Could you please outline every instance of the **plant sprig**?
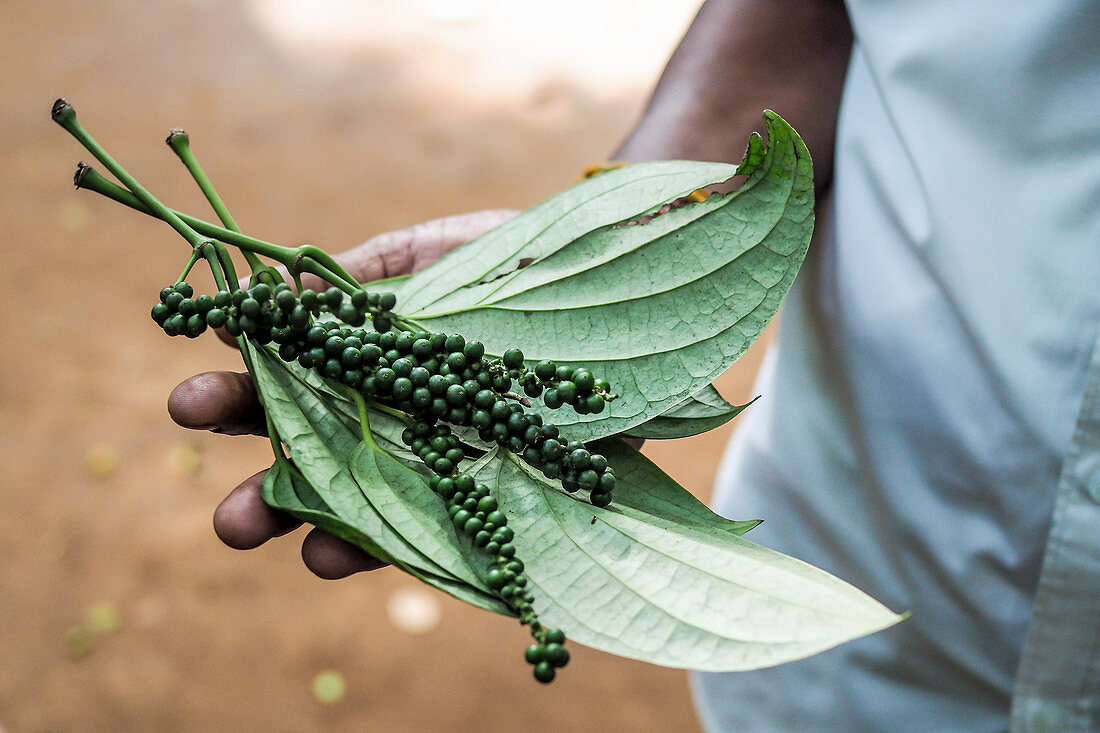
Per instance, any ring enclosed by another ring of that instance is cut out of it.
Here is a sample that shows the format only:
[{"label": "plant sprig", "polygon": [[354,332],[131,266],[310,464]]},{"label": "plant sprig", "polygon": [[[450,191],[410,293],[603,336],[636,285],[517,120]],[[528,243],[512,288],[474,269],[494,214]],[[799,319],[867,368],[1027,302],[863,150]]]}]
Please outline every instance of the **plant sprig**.
[{"label": "plant sprig", "polygon": [[[524,653],[538,680],[548,683],[568,660],[563,629],[576,641],[653,663],[712,670],[748,669],[798,658],[895,623],[901,618],[834,577],[740,538],[756,522],[729,522],[712,513],[617,436],[680,437],[711,429],[739,413],[710,386],[748,347],[772,317],[806,253],[813,222],[812,169],[803,141],[777,114],[765,112],[769,144],[754,134],[741,165],[669,161],[618,168],[587,179],[443,258],[404,282],[386,282],[387,292],[369,292],[320,247],[282,247],[243,234],[190,149],[187,133],[172,131],[167,141],[205,195],[222,226],[165,207],[84,132],[71,106],[59,99],[52,114],[122,185],[80,163],[75,184],[169,223],[192,247],[179,281],[163,290],[151,316],[168,334],[195,336],[214,326],[234,334],[265,409],[275,462],[262,482],[265,501],[360,547],[446,593],[528,624],[536,642]],[[185,279],[201,259],[210,267],[219,291],[197,296]],[[247,287],[238,288],[229,246],[241,250],[252,273]],[[737,174],[746,179],[731,195],[694,195]],[[332,287],[319,293],[301,288],[300,273],[313,273]],[[285,267],[297,287],[290,288],[273,264]]]}]

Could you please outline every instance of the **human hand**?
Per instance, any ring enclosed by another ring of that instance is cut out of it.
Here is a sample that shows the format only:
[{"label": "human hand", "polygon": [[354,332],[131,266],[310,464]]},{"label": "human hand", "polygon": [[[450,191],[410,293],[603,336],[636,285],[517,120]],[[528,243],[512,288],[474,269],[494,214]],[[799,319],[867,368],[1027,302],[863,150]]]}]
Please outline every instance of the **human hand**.
[{"label": "human hand", "polygon": [[[509,210],[486,210],[428,221],[407,229],[381,234],[335,258],[362,283],[414,272],[427,266],[447,252],[513,217],[517,212]],[[266,435],[265,419],[250,376],[246,373],[207,372],[189,378],[173,390],[168,401],[169,414],[176,423],[187,428],[231,435]],[[301,524],[298,520],[265,504],[259,491],[266,471],[260,471],[242,482],[218,505],[213,518],[215,532],[225,544],[236,549],[252,549],[272,538],[288,533]],[[335,579],[384,566],[382,562],[355,546],[318,529],[313,529],[302,542],[302,557],[306,567],[321,578]],[[303,287],[318,289],[323,285],[314,275],[304,275]]]}]

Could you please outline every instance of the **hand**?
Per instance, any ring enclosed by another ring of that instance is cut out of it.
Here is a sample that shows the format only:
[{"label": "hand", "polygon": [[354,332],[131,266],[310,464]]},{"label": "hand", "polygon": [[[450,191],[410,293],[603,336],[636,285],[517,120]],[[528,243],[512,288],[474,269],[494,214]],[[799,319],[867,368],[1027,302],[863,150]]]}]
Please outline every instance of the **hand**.
[{"label": "hand", "polygon": [[[379,235],[335,258],[362,283],[414,272],[427,266],[447,252],[513,217],[517,212],[506,210],[488,210],[428,221],[407,229]],[[265,435],[265,419],[251,379],[247,373],[207,372],[190,378],[176,387],[169,398],[168,407],[172,419],[183,427],[232,435]],[[261,497],[260,488],[265,472],[261,471],[247,479],[234,489],[215,510],[213,521],[216,533],[225,544],[236,549],[252,549],[299,526],[299,521],[266,505]],[[303,561],[312,572],[322,578],[335,579],[383,566],[382,562],[358,548],[315,528],[306,536],[302,546]],[[305,275],[302,286],[317,289],[323,285],[315,276]]]}]

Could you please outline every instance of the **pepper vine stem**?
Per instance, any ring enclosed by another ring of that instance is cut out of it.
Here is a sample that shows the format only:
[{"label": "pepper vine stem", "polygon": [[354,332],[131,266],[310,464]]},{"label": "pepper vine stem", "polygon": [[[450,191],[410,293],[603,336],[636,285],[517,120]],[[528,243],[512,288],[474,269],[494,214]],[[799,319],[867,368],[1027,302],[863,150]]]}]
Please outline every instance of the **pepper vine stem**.
[{"label": "pepper vine stem", "polygon": [[222,259],[216,255],[216,248],[225,246],[215,240],[205,237],[187,224],[173,211],[164,205],[146,189],[108,153],[81,125],[73,108],[63,99],[57,99],[54,104],[51,111],[53,119],[109,170],[131,193],[155,215],[170,225],[196,250],[206,250],[208,245],[215,248],[215,252],[203,253],[211,264],[212,271],[216,280],[220,273]]},{"label": "pepper vine stem", "polygon": [[373,437],[370,427],[368,412],[366,401],[362,395],[356,390],[348,389],[347,392],[354,400],[358,409],[363,440],[366,445],[376,448],[378,447]]},{"label": "pepper vine stem", "polygon": [[[183,223],[202,234],[238,248],[243,252],[251,252],[278,262],[286,267],[299,286],[300,272],[309,272],[349,293],[362,289],[359,282],[323,251],[310,245],[304,245],[294,248],[277,245],[225,228],[175,210],[168,210]],[[154,218],[165,219],[156,210],[148,206],[132,192],[110,181],[92,167],[82,163],[78,166],[74,179],[75,187],[92,191]]]},{"label": "pepper vine stem", "polygon": [[[241,231],[195,156],[190,146],[188,133],[181,129],[174,129],[169,132],[166,143],[182,162],[208,201],[225,228],[237,233]],[[252,272],[253,277],[259,279],[265,272],[273,283],[281,278],[274,269],[266,265],[253,253],[242,249],[244,257]]]}]

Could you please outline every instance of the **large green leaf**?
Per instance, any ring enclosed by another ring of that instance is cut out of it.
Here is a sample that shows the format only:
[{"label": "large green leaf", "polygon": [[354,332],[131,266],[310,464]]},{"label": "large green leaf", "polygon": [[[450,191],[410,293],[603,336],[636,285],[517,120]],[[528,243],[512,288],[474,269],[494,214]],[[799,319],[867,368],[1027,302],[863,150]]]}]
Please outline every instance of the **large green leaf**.
[{"label": "large green leaf", "polygon": [[811,160],[799,136],[777,115],[766,113],[769,144],[761,160],[759,143],[752,145],[742,170],[752,173],[736,192],[666,210],[657,208],[697,189],[732,177],[734,166],[707,163],[665,162],[632,165],[578,184],[445,257],[404,283],[399,311],[424,327],[479,338],[494,355],[517,345],[531,361],[546,359],[583,366],[608,379],[622,396],[599,416],[580,416],[566,409],[545,416],[561,426],[571,425],[569,434],[585,440],[622,432],[664,413],[703,389],[747,350],[777,310],[804,257],[812,231],[814,198]]},{"label": "large green leaf", "polygon": [[719,671],[759,668],[801,658],[894,624],[901,618],[854,588],[820,570],[746,540],[738,535],[754,523],[732,523],[713,514],[641,455],[617,439],[601,445],[620,479],[613,505],[602,510],[569,496],[510,454],[493,451],[475,465],[478,477],[490,485],[516,534],[514,541],[535,593],[535,607],[544,623],[566,629],[571,639],[606,651],[667,666]]},{"label": "large green leaf", "polygon": [[360,547],[384,562],[393,562],[393,558],[368,537],[354,527],[341,520],[321,500],[301,475],[285,470],[277,461],[266,473],[261,486],[261,494],[267,504],[290,514],[299,519]]},{"label": "large green leaf", "polygon": [[[324,503],[341,521],[371,539],[394,564],[405,565],[425,573],[447,577],[449,573],[438,562],[407,542],[401,533],[390,524],[376,506],[376,502],[391,506],[390,502],[382,502],[373,490],[369,497],[354,479],[348,464],[349,458],[361,441],[361,437],[341,420],[333,419],[335,412],[325,401],[324,397],[296,377],[285,364],[267,350],[249,345],[249,355],[254,379],[264,407],[290,451],[295,466]],[[385,485],[377,488],[377,492],[395,493],[393,488]],[[440,506],[440,515],[445,519],[447,515]]]},{"label": "large green leaf", "polygon": [[735,406],[726,401],[711,384],[666,412],[628,430],[622,435],[629,437],[648,439],[668,439],[688,437],[706,432],[724,424],[736,416],[750,404]]},{"label": "large green leaf", "polygon": [[[335,516],[317,497],[316,502],[301,497],[316,497],[315,493],[302,476],[285,470],[276,462],[266,473],[262,486],[262,496],[269,505],[292,514],[296,517],[361,548],[384,561],[390,561],[385,552],[367,537]],[[487,610],[506,615],[514,615],[513,611],[497,597],[483,590],[452,578],[428,574],[406,566],[398,566],[405,571],[425,582],[459,599]]]},{"label": "large green leaf", "polygon": [[441,499],[431,490],[425,477],[404,466],[372,442],[360,443],[348,458],[351,474],[378,513],[401,534],[404,541],[432,559],[453,577],[488,592],[488,586],[483,586],[479,576],[469,564]]}]

